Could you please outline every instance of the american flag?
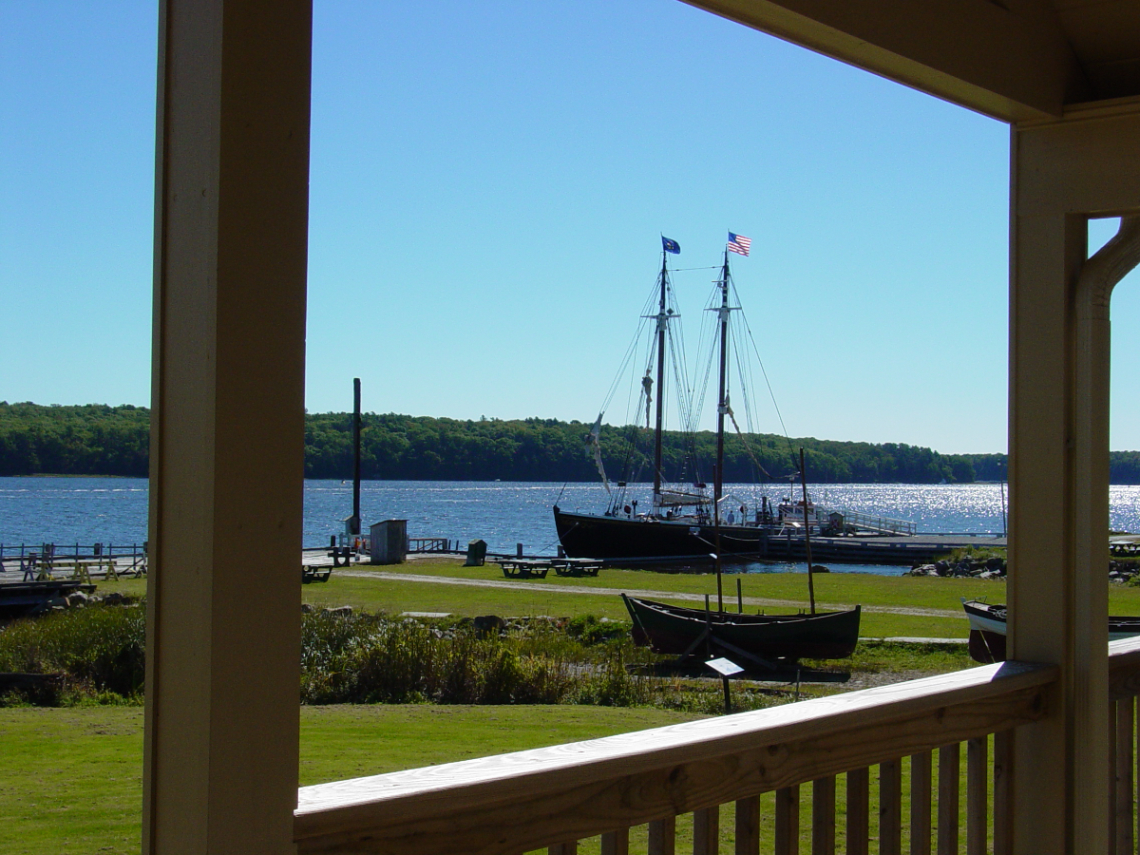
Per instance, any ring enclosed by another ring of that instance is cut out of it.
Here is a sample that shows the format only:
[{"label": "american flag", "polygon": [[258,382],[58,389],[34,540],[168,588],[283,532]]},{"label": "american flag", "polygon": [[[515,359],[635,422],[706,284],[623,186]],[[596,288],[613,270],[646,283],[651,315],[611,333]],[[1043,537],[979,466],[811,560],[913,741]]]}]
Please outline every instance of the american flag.
[{"label": "american flag", "polygon": [[747,257],[751,246],[751,239],[747,237],[742,236],[729,232],[728,239],[727,249],[731,251]]}]

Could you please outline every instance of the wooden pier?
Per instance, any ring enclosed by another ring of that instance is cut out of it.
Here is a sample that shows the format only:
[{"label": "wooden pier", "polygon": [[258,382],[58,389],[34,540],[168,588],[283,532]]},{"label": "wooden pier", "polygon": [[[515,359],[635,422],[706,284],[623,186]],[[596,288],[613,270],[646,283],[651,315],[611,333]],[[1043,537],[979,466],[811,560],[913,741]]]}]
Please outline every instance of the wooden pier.
[{"label": "wooden pier", "polygon": [[[829,561],[836,563],[912,566],[916,564],[929,563],[947,556],[955,549],[965,548],[986,549],[1007,547],[1007,539],[1001,536],[979,535],[953,535],[918,534],[909,536],[845,536],[831,537],[812,535],[811,543],[813,561]],[[766,543],[767,550],[760,557],[767,560],[804,560],[807,554],[803,537],[771,537]]]}]

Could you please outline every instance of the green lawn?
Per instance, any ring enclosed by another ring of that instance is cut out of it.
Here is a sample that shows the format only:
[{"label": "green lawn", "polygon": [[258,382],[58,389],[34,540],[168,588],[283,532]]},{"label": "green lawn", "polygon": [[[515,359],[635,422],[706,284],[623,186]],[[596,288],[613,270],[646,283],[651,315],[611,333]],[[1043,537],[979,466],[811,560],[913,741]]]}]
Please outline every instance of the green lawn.
[{"label": "green lawn", "polygon": [[[0,855],[55,852],[94,853],[134,853],[139,847],[143,713],[139,706],[63,709],[0,709],[0,744],[5,745],[0,780]],[[300,783],[311,784],[579,740],[676,722],[692,716],[659,710],[560,706],[538,707],[493,706],[475,707],[417,705],[302,707]],[[387,568],[354,567],[364,578],[334,572],[330,582],[302,586],[303,600],[317,606],[348,604],[369,610],[443,612],[459,615],[487,614],[626,617],[618,596],[567,592],[568,587],[702,594],[715,591],[715,577],[607,569],[598,578],[530,580],[520,590],[395,580],[394,575],[504,580],[496,565],[467,569],[456,560],[429,560]],[[878,608],[942,609],[957,614],[961,597],[988,596],[991,601],[1005,600],[1004,582],[828,573],[815,579],[821,605],[864,604],[863,636],[964,637],[965,618],[903,615],[874,611]],[[851,664],[904,671],[964,667],[962,651],[930,652],[914,646],[862,645]],[[806,603],[806,577],[800,573],[745,576],[745,596]],[[1110,609],[1117,614],[1140,614],[1140,588],[1110,587]],[[138,596],[146,591],[142,579],[98,584],[101,592],[116,590]],[[722,851],[731,851],[732,805],[721,808]],[[762,809],[763,851],[770,849],[771,813],[767,800]],[[810,788],[802,788],[805,833],[800,846],[809,846]],[[690,846],[689,820],[678,819],[678,852]],[[726,598],[734,603],[735,579],[726,578]],[[582,845],[582,853],[597,852],[596,840]],[[634,849],[644,837],[644,829],[634,829]]]},{"label": "green lawn", "polygon": [[[347,576],[336,570],[329,582],[306,585],[302,588],[303,601],[319,607],[350,605],[372,611],[399,612],[442,612],[462,616],[493,614],[505,616],[540,615],[567,617],[588,614],[616,619],[628,618],[619,597],[605,594],[603,589],[635,593],[641,591],[695,595],[712,594],[715,603],[715,575],[664,573],[640,570],[602,569],[598,577],[564,578],[551,573],[546,579],[515,580],[522,588],[489,588],[395,580],[392,575],[428,577],[438,579],[506,581],[496,564],[465,568],[459,559],[430,557],[387,568],[353,565],[351,572],[367,574],[366,578]],[[1004,602],[1007,588],[1003,581],[834,573],[815,576],[817,603],[822,609],[860,604],[864,607],[860,635],[871,638],[900,637],[965,638],[968,629],[960,605],[961,598],[986,597],[992,602]],[[764,606],[768,612],[789,611],[807,607],[807,577],[802,573],[726,575],[723,580],[726,607],[735,609],[736,579],[741,578],[744,597],[789,602],[794,606]],[[1140,614],[1140,587],[1114,586],[1109,589],[1111,614]],[[137,596],[145,592],[145,580],[99,583],[99,591],[120,590]],[[910,615],[885,612],[878,609],[935,609],[953,616]],[[594,590],[598,593],[569,593],[570,588]]]},{"label": "green lawn", "polygon": [[[139,850],[143,716],[141,708],[105,707],[68,709],[0,709],[0,742],[6,747],[0,771],[0,855],[43,855],[47,853],[135,853]],[[679,722],[693,717],[657,710],[580,707],[448,707],[416,706],[301,707],[300,782],[305,785],[581,740]],[[772,851],[773,793],[761,798],[761,851]],[[801,787],[801,851],[810,851],[811,787]],[[721,851],[733,852],[733,805],[722,805],[720,823]],[[677,852],[691,851],[691,816],[678,817]],[[845,777],[837,780],[837,828],[842,842]],[[871,770],[871,834],[875,834],[877,810],[877,770]],[[631,829],[631,851],[645,851],[645,826]],[[584,842],[578,851],[590,855],[600,851],[597,838]],[[904,765],[904,818],[908,815],[908,761]],[[963,788],[960,848],[965,851],[964,814],[966,801]]]},{"label": "green lawn", "polygon": [[[482,588],[391,579],[392,575],[428,577],[440,579],[506,581],[497,566],[465,567],[455,559],[421,559],[382,569],[358,564],[351,572],[369,575],[366,579],[335,572],[329,582],[304,586],[304,600],[318,606],[350,605],[371,610],[444,612],[468,617],[479,614],[572,616],[591,613],[601,617],[628,618],[619,597],[601,591],[658,592],[668,601],[668,593],[716,596],[715,576],[710,574],[678,574],[603,568],[598,577],[565,578],[550,574],[546,579],[513,580],[520,588]],[[826,608],[863,604],[862,637],[965,638],[968,631],[960,600],[984,596],[996,603],[1005,600],[1005,582],[962,579],[831,573],[815,576],[817,605]],[[786,602],[793,605],[763,606],[768,611],[776,612],[807,608],[807,577],[803,574],[750,574],[724,577],[725,607],[736,608],[736,578],[741,578],[744,597]],[[1114,613],[1140,613],[1140,589],[1112,588]],[[879,609],[941,610],[945,616],[888,613]],[[595,590],[599,593],[568,593],[570,588]],[[675,601],[692,606],[698,603]]]},{"label": "green lawn", "polygon": [[[4,747],[0,786],[0,855],[46,855],[52,853],[138,853],[140,836],[143,710],[135,706],[61,709],[0,709],[0,742]],[[693,717],[659,710],[560,706],[548,707],[443,707],[423,706],[366,706],[302,707],[300,781],[304,785],[580,740],[683,721]]]}]

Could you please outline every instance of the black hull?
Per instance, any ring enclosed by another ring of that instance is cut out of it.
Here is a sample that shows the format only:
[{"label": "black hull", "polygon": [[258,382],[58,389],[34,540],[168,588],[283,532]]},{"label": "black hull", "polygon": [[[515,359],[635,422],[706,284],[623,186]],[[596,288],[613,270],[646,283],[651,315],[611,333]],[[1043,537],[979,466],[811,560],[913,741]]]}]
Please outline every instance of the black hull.
[{"label": "black hull", "polygon": [[634,625],[634,640],[661,654],[706,654],[706,635],[708,648],[725,654],[735,661],[740,651],[763,660],[836,659],[849,657],[857,645],[860,620],[860,607],[844,612],[791,615],[754,615],[714,612],[668,605],[652,601],[623,596]]},{"label": "black hull", "polygon": [[[644,561],[656,559],[683,560],[708,560],[711,554],[717,552],[717,533],[713,525],[695,525],[682,521],[633,519],[563,512],[555,508],[554,517],[560,541],[568,557],[607,559],[634,559]],[[775,530],[752,526],[726,525],[720,526],[719,553],[722,557],[759,558],[767,553],[767,543]]]},{"label": "black hull", "polygon": [[[670,563],[707,562],[716,550],[716,532],[711,524],[697,525],[671,520],[652,520],[563,511],[555,507],[554,518],[560,541],[567,556],[650,566]],[[987,536],[943,535],[893,536],[812,536],[811,545],[813,562],[914,566],[944,557],[956,548],[971,546],[1005,546],[1004,539]],[[803,561],[806,557],[806,544],[802,534],[775,526],[737,525],[722,524],[720,556],[730,561]]]}]

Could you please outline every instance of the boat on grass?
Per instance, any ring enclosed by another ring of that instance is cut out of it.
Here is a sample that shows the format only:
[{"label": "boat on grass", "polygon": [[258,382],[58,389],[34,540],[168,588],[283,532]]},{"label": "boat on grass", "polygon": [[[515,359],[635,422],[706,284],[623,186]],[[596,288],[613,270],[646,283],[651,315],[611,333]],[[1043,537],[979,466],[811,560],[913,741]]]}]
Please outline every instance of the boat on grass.
[{"label": "boat on grass", "polygon": [[[991,604],[981,600],[963,600],[962,604],[969,621],[970,630],[969,641],[969,653],[972,659],[983,664],[1005,661],[1008,611],[1007,605],[998,603]],[[1109,641],[1140,635],[1140,616],[1108,616]]]},{"label": "boat on grass", "polygon": [[791,665],[800,659],[841,659],[851,656],[858,641],[860,618],[860,605],[848,611],[807,613],[784,615],[748,614],[681,607],[623,595],[623,600],[634,624],[633,637],[636,643],[650,647],[654,652],[684,657],[698,654],[719,653],[745,667],[758,666],[771,670],[784,665]]}]

